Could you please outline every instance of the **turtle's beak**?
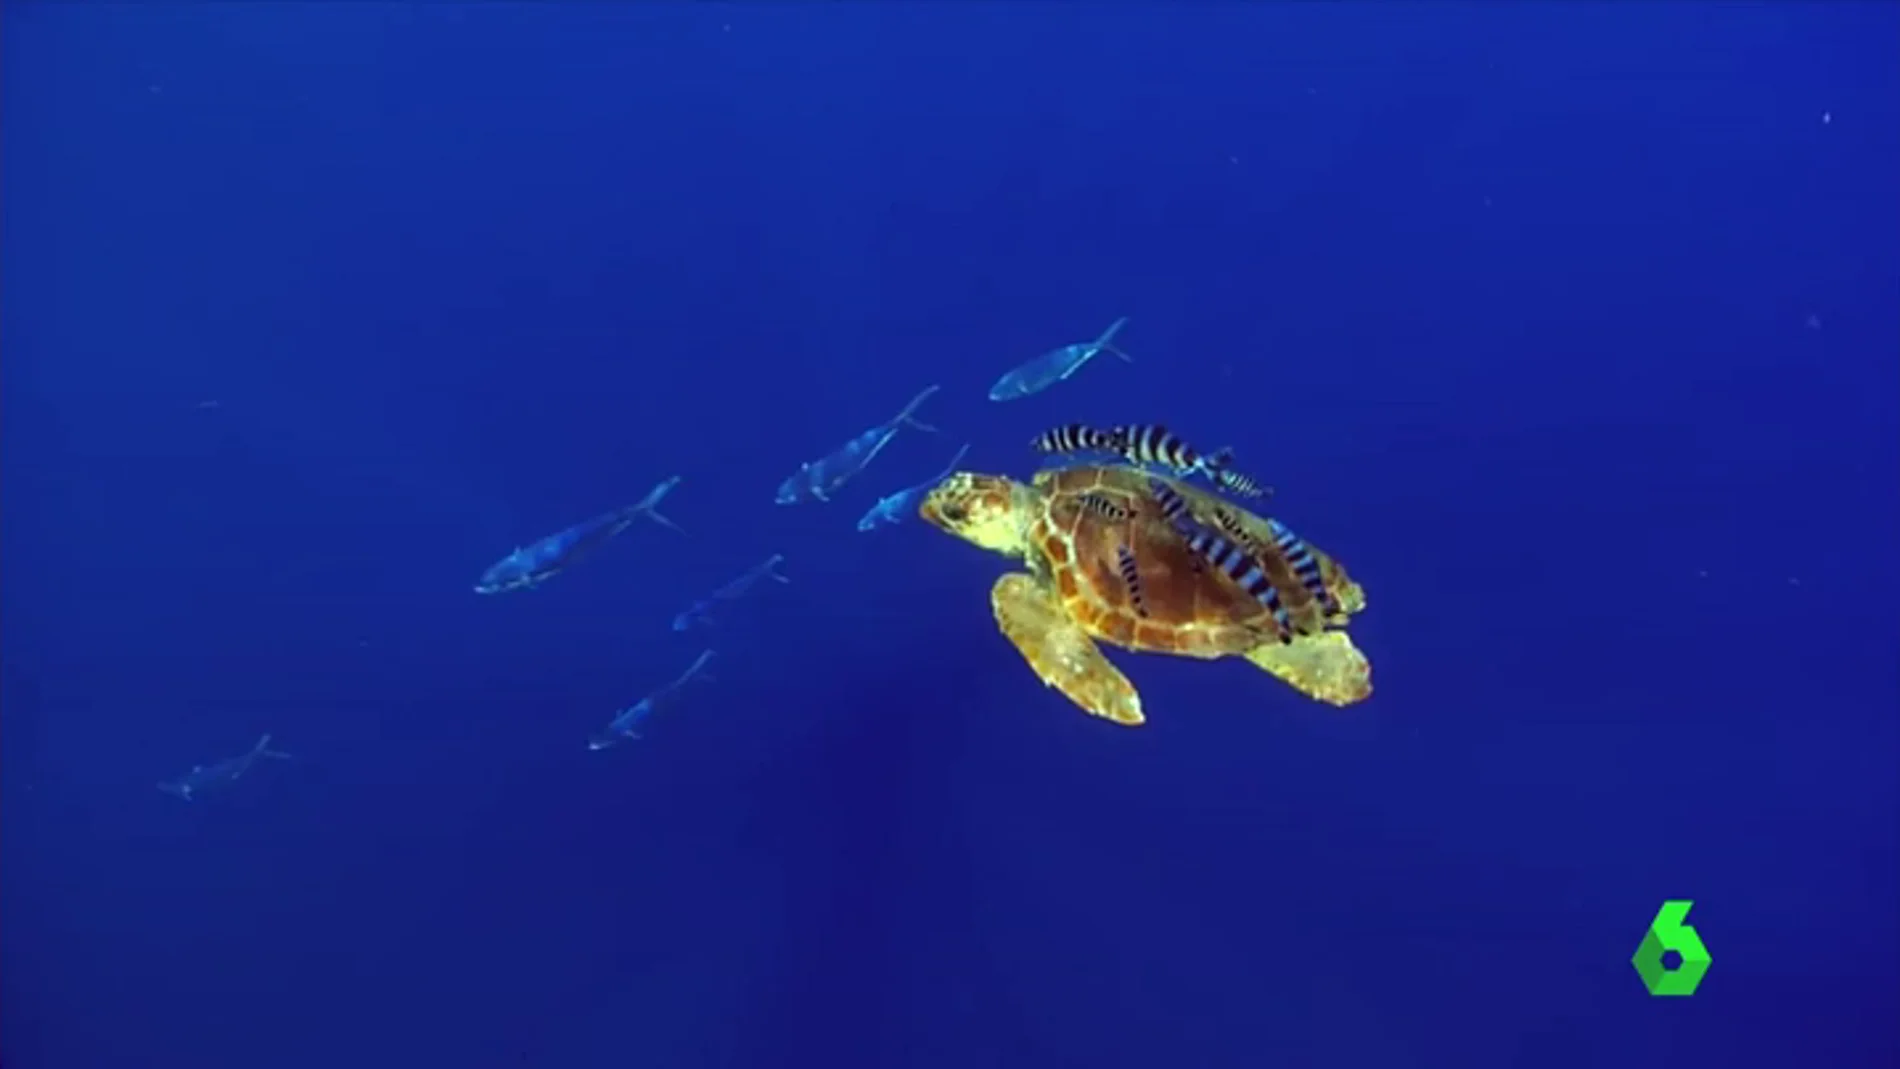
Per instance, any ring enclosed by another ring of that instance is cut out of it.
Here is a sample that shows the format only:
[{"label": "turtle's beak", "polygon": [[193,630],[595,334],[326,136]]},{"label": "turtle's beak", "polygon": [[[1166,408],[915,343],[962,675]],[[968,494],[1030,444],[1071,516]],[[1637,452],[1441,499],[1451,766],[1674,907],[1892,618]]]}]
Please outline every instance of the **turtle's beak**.
[{"label": "turtle's beak", "polygon": [[918,508],[918,516],[928,523],[955,534],[958,530],[957,523],[967,517],[963,506],[946,501],[941,487],[928,494]]}]

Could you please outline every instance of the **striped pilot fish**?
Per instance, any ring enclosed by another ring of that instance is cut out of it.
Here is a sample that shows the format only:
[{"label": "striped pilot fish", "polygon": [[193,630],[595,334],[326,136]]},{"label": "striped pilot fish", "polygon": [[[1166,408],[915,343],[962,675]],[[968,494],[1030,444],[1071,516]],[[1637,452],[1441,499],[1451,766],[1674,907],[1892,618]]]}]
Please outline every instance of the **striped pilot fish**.
[{"label": "striped pilot fish", "polygon": [[1226,537],[1236,542],[1266,569],[1270,578],[1281,591],[1296,633],[1319,634],[1330,621],[1345,619],[1338,601],[1327,587],[1317,556],[1307,544],[1278,521],[1270,518],[1265,521],[1273,538],[1272,548],[1267,547],[1231,513],[1216,509],[1214,523]]},{"label": "striped pilot fish", "polygon": [[1166,521],[1183,538],[1194,553],[1226,574],[1249,595],[1265,607],[1275,622],[1280,642],[1290,644],[1294,630],[1290,616],[1260,555],[1250,551],[1251,546],[1205,527],[1194,518],[1183,496],[1165,481],[1153,477],[1149,481],[1150,490]]},{"label": "striped pilot fish", "polygon": [[1080,423],[1070,423],[1044,432],[1031,440],[1031,447],[1043,453],[1065,455],[1089,453],[1102,453],[1122,456],[1126,446],[1118,431],[1097,429]]},{"label": "striped pilot fish", "polygon": [[[1312,600],[1327,614],[1337,614],[1341,607],[1326,586],[1320,565],[1314,553],[1305,541],[1279,521],[1270,517],[1266,519],[1276,547]],[[1223,515],[1224,526],[1231,521]]]},{"label": "striped pilot fish", "polygon": [[1121,426],[1110,431],[1122,444],[1122,454],[1133,463],[1155,464],[1170,467],[1178,474],[1200,473],[1225,490],[1249,497],[1263,497],[1271,491],[1251,478],[1230,468],[1234,451],[1226,447],[1204,456],[1178,436],[1159,424]]},{"label": "striped pilot fish", "polygon": [[1272,489],[1231,468],[1232,449],[1224,448],[1211,454],[1203,454],[1177,435],[1160,424],[1128,425],[1107,429],[1099,429],[1076,423],[1053,428],[1033,439],[1031,445],[1041,452],[1067,454],[1094,452],[1115,454],[1132,463],[1166,467],[1179,477],[1199,473],[1226,491],[1249,497],[1262,497],[1270,494]]}]

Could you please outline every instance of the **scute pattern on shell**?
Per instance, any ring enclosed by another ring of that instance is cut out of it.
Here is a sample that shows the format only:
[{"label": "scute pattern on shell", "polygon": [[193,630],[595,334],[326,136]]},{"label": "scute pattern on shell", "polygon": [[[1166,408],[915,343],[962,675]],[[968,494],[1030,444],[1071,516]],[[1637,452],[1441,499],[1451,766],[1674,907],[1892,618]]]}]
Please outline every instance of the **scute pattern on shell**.
[{"label": "scute pattern on shell", "polygon": [[[1071,467],[1040,472],[1033,483],[1041,493],[1041,514],[1032,518],[1028,531],[1031,569],[1045,577],[1075,621],[1095,638],[1123,648],[1208,659],[1241,654],[1271,639],[1274,624],[1262,606],[1216,570],[1207,567],[1169,526],[1149,495],[1147,473],[1133,467]],[[1119,547],[1126,545],[1132,551],[1141,584],[1146,615],[1139,612],[1119,569]],[[1119,507],[1110,511],[1086,506],[1090,496]],[[1107,514],[1124,510],[1126,519]]]}]

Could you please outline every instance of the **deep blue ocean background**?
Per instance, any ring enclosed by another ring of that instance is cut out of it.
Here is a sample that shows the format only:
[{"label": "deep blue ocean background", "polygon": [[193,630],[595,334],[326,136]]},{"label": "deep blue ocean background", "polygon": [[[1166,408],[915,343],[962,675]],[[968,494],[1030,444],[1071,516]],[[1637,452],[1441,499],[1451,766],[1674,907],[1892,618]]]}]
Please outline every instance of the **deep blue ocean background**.
[{"label": "deep blue ocean background", "polygon": [[[1900,1051],[1900,65],[1895,4],[1037,5],[7,4],[0,40],[0,628],[0,1060],[7,1069],[623,1067],[1894,1066]],[[1352,633],[1374,662],[1376,694],[1346,710],[1316,705],[1247,665],[1119,654],[1151,716],[1137,731],[1091,719],[1039,684],[992,624],[986,589],[1011,564],[917,523],[859,535],[857,515],[972,442],[967,468],[1028,476],[1031,434],[1066,421],[1169,423],[1203,444],[1230,443],[1278,493],[1272,511],[1351,568],[1370,598]],[[629,501],[673,472],[685,477],[665,509],[692,537],[646,524],[539,590],[479,598],[473,578],[512,546]],[[943,392],[838,501],[778,508],[777,483],[935,381]],[[1715,963],[1693,998],[1651,998],[1628,960],[1663,899],[1686,898]],[[1129,354],[1007,406],[984,398],[1002,370],[1126,315]],[[718,675],[629,746],[590,754],[585,737],[711,646]],[[189,805],[154,785],[268,733],[296,756]],[[772,551],[789,573],[696,635],[673,634],[672,615]]]}]

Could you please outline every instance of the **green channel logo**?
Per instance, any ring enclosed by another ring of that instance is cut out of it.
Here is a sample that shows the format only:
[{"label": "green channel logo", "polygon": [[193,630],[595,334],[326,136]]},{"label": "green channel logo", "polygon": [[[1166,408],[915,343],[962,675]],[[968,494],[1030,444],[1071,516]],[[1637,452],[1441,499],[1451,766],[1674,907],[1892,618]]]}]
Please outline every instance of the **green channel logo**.
[{"label": "green channel logo", "polygon": [[[1687,996],[1694,993],[1710,965],[1711,957],[1694,927],[1683,923],[1693,904],[1693,900],[1667,900],[1662,905],[1631,960],[1651,996]],[[1672,969],[1665,964],[1664,955],[1672,950],[1680,957],[1679,963]]]}]

